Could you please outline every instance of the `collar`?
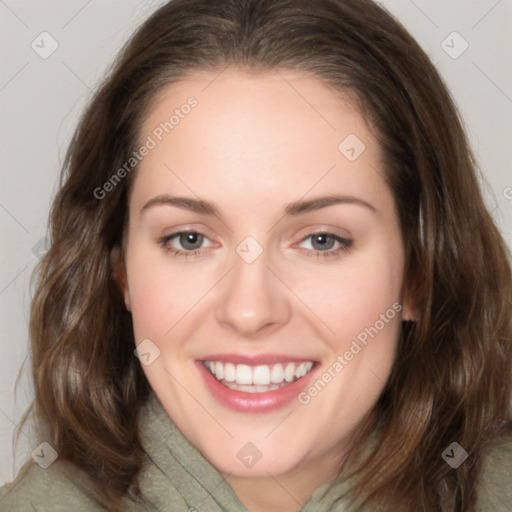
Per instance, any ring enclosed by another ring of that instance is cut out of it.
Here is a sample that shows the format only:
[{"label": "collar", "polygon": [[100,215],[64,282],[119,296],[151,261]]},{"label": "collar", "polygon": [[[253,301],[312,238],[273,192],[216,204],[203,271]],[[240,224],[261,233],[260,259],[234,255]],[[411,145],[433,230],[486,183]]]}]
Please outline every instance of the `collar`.
[{"label": "collar", "polygon": [[[140,486],[146,498],[156,511],[223,512],[249,512],[219,471],[187,440],[171,419],[152,389],[147,402],[142,406],[139,421],[139,429],[142,443],[147,455],[147,459],[139,477]],[[339,498],[349,492],[349,482],[341,475],[332,482],[324,484],[315,490],[310,499],[299,512],[348,512],[348,508]]]}]

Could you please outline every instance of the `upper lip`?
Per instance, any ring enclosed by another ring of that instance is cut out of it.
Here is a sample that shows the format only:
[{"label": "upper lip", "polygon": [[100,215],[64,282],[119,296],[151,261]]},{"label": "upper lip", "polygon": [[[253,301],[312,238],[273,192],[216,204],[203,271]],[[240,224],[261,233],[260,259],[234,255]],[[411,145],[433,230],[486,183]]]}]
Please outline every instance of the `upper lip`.
[{"label": "upper lip", "polygon": [[294,362],[298,363],[311,361],[315,363],[315,360],[311,358],[305,358],[280,354],[262,354],[254,355],[228,354],[213,354],[201,358],[200,361],[210,361],[229,362],[235,364],[243,364],[251,366],[264,365],[270,365],[280,363]]}]

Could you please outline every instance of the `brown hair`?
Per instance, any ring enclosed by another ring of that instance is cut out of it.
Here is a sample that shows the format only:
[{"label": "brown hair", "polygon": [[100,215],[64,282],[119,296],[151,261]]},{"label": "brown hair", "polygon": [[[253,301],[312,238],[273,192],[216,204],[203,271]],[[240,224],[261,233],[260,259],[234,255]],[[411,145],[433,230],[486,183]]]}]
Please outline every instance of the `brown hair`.
[{"label": "brown hair", "polygon": [[[310,73],[336,91],[352,93],[381,144],[385,158],[387,180],[395,198],[406,245],[406,292],[416,299],[418,321],[404,323],[394,370],[375,408],[369,414],[349,456],[355,459],[371,434],[378,436],[374,449],[353,471],[360,477],[355,492],[361,502],[373,504],[376,510],[473,512],[484,450],[491,440],[511,433],[512,345],[512,283],[508,251],[483,202],[477,181],[476,166],[454,105],[436,69],[406,30],[385,10],[369,0],[175,0],[164,5],[138,29],[86,109],[67,153],[60,188],[51,211],[51,247],[38,268],[38,284],[30,315],[36,414],[41,426],[46,426],[45,438],[65,460],[85,471],[94,483],[102,502],[115,511],[123,496],[142,497],[137,478],[145,455],[137,431],[138,412],[150,389],[136,356],[131,319],[112,273],[109,254],[121,242],[133,172],[118,183],[103,201],[94,194],[130,157],[141,139],[140,127],[152,103],[163,88],[195,70],[221,70],[230,65],[260,73],[287,68]],[[453,470],[441,458],[442,451],[455,440],[470,453],[470,461]]]}]

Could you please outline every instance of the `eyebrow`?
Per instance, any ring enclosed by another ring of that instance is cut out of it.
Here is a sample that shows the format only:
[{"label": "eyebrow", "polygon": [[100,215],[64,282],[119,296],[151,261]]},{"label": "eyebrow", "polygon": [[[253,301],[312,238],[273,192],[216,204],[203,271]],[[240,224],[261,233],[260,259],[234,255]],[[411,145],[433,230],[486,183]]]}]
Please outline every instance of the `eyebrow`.
[{"label": "eyebrow", "polygon": [[[302,200],[284,205],[284,215],[293,216],[315,211],[334,205],[341,204],[347,204],[365,207],[374,213],[378,213],[377,209],[372,205],[362,199],[352,196],[328,195],[304,201]],[[178,196],[161,195],[151,199],[141,208],[141,214],[152,207],[165,205],[172,206],[186,210],[192,211],[199,214],[216,216],[221,217],[220,212],[216,206],[209,201]]]}]

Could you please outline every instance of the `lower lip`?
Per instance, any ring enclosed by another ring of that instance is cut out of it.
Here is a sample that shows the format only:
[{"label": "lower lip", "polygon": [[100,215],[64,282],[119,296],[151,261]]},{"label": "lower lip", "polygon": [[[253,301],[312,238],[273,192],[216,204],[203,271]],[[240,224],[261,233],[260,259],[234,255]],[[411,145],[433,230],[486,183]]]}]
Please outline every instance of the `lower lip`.
[{"label": "lower lip", "polygon": [[216,400],[223,405],[237,412],[252,413],[261,413],[274,411],[283,407],[297,397],[302,390],[306,387],[311,378],[311,374],[315,372],[316,366],[303,377],[281,388],[271,391],[260,393],[255,393],[243,392],[228,388],[219,382],[204,365],[201,361],[197,361],[198,368],[207,387]]}]

